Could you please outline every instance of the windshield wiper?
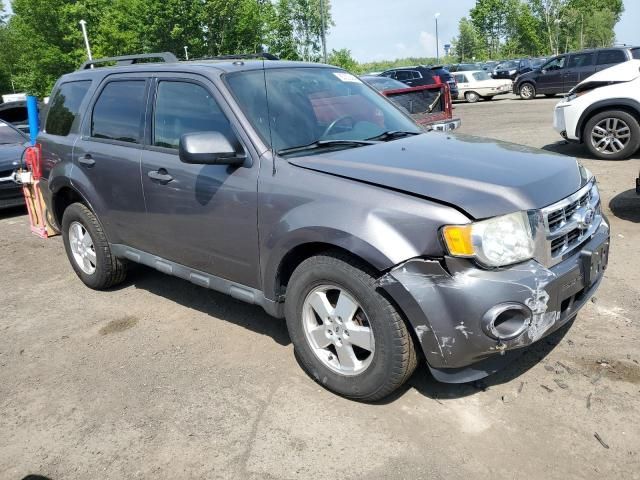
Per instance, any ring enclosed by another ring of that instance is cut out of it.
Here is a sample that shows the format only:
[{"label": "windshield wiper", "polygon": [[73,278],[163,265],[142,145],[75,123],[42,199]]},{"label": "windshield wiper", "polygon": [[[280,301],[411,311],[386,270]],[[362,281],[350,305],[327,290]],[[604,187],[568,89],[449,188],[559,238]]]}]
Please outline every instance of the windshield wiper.
[{"label": "windshield wiper", "polygon": [[419,135],[419,134],[424,132],[404,131],[388,131],[374,137],[369,138],[366,140],[375,141],[388,141],[409,136]]},{"label": "windshield wiper", "polygon": [[378,143],[370,139],[366,140],[319,140],[307,145],[288,148],[277,151],[277,155],[284,155],[320,149],[326,148],[330,148],[335,146],[349,148],[353,148],[361,146],[372,145]]}]

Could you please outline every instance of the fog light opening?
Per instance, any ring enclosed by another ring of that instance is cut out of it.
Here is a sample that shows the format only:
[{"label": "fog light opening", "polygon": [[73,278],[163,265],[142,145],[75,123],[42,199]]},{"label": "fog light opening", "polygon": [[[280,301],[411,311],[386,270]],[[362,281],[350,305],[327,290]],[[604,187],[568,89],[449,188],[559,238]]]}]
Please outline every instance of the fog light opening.
[{"label": "fog light opening", "polygon": [[486,313],[483,319],[483,327],[485,331],[490,337],[500,340],[511,340],[521,335],[530,325],[532,317],[532,312],[525,305],[514,303],[508,303],[495,306]]}]

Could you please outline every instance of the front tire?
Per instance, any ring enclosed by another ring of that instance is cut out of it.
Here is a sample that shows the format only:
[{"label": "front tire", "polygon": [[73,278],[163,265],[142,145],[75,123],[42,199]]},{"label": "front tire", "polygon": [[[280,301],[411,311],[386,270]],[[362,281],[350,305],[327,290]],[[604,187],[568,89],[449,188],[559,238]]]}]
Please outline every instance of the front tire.
[{"label": "front tire", "polygon": [[620,160],[627,159],[637,151],[640,146],[640,126],[638,120],[632,115],[624,111],[614,110],[599,113],[590,118],[585,126],[583,140],[591,154],[598,158],[608,160]]},{"label": "front tire", "polygon": [[521,99],[526,100],[530,100],[534,99],[536,95],[536,91],[535,87],[532,83],[526,82],[527,83],[523,83],[520,87],[519,92]]},{"label": "front tire", "polygon": [[300,363],[309,376],[326,388],[345,397],[362,401],[375,401],[386,397],[402,385],[414,371],[417,363],[416,354],[412,338],[399,312],[376,288],[376,280],[369,270],[342,253],[336,252],[313,257],[302,262],[293,273],[286,293],[285,310],[288,330]]},{"label": "front tire", "polygon": [[109,288],[123,281],[126,276],[126,265],[125,261],[115,257],[111,252],[110,247],[103,229],[97,218],[91,210],[81,203],[73,203],[64,212],[62,220],[62,235],[66,253],[75,272],[85,285],[93,289],[101,290]]},{"label": "front tire", "polygon": [[465,94],[465,98],[468,103],[474,103],[478,102],[480,98],[478,94],[475,92],[468,92],[466,93]]}]

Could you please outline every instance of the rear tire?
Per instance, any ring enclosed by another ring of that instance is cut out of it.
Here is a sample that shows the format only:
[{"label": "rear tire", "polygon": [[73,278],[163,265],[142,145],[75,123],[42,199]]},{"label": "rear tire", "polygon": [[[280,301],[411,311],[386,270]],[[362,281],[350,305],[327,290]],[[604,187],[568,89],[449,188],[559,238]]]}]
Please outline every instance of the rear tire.
[{"label": "rear tire", "polygon": [[[325,388],[348,398],[363,401],[376,401],[388,396],[405,382],[416,368],[417,358],[412,338],[402,317],[393,305],[377,290],[375,278],[367,268],[341,252],[329,253],[304,260],[291,276],[286,294],[285,309],[288,330],[300,363],[309,376]],[[339,312],[350,312],[347,316]]]},{"label": "rear tire", "polygon": [[536,91],[535,87],[532,83],[526,82],[520,86],[519,91],[519,92],[521,99],[525,100],[529,100],[534,99],[536,95]]},{"label": "rear tire", "polygon": [[94,213],[84,205],[80,203],[75,203],[67,207],[62,217],[62,235],[66,253],[75,272],[85,285],[93,289],[101,290],[109,288],[123,281],[126,276],[126,261],[116,258],[111,252],[107,238],[101,225]]},{"label": "rear tire", "polygon": [[640,144],[640,126],[638,120],[632,115],[622,110],[612,110],[598,113],[588,120],[585,126],[582,138],[589,152],[596,157],[605,160],[622,160],[628,158],[638,151]]},{"label": "rear tire", "polygon": [[465,94],[465,98],[468,103],[474,103],[478,102],[480,98],[478,94],[475,92],[466,92]]}]

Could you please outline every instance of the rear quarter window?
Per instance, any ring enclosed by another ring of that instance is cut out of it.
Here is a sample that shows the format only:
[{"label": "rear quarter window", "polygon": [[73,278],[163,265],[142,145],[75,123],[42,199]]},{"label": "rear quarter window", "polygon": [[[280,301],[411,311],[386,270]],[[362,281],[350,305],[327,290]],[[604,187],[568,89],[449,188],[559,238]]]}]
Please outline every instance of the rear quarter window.
[{"label": "rear quarter window", "polygon": [[636,48],[631,50],[632,58],[635,59],[640,59],[640,48]]},{"label": "rear quarter window", "polygon": [[625,53],[621,50],[606,50],[598,53],[597,65],[605,65],[621,63],[627,60]]},{"label": "rear quarter window", "polygon": [[91,85],[91,80],[83,81],[70,82],[62,84],[54,94],[50,102],[45,127],[46,133],[54,135],[65,136],[69,134],[74,121],[78,116],[80,107]]}]

